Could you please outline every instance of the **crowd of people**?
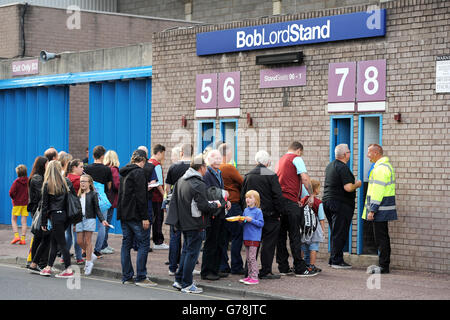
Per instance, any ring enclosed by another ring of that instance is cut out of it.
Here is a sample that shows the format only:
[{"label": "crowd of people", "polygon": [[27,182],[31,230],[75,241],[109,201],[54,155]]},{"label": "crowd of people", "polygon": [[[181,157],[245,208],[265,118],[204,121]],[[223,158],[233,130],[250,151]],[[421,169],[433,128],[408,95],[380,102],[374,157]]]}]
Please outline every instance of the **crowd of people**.
[{"label": "crowd of people", "polygon": [[[62,151],[58,154],[54,148],[49,148],[44,155],[36,157],[29,179],[24,164],[16,167],[17,177],[10,190],[13,206],[12,215],[13,243],[26,244],[26,219],[28,212],[35,218],[40,214],[40,222],[31,242],[28,268],[32,272],[49,277],[54,271],[53,264],[60,253],[65,269],[54,276],[64,278],[72,277],[70,249],[74,245],[76,263],[85,265],[84,275],[91,274],[95,261],[104,254],[112,254],[116,250],[108,245],[108,234],[115,209],[122,228],[122,246],[120,250],[123,283],[147,287],[156,286],[147,276],[147,254],[154,250],[168,250],[169,275],[175,276],[173,287],[185,293],[199,293],[203,291],[193,279],[193,274],[200,274],[202,280],[216,281],[231,274],[243,275],[239,281],[247,285],[258,284],[261,279],[276,279],[291,274],[300,277],[316,277],[322,270],[315,265],[320,244],[325,238],[325,217],[330,229],[330,251],[329,266],[336,269],[348,269],[352,266],[343,260],[343,251],[354,212],[356,191],[363,183],[356,180],[347,165],[351,152],[345,143],[335,147],[335,159],[325,168],[325,180],[322,202],[318,197],[320,193],[320,182],[310,178],[303,159],[303,144],[293,141],[272,172],[270,156],[264,149],[255,154],[255,167],[243,176],[238,171],[230,145],[223,143],[194,156],[192,144],[185,144],[172,150],[172,163],[164,180],[163,166],[166,149],[162,144],[154,145],[150,159],[145,145],[134,151],[128,164],[120,168],[119,160],[116,152],[97,145],[93,150],[94,163],[88,164]],[[375,238],[380,254],[380,267],[373,272],[389,273],[390,243],[387,222],[396,219],[395,200],[395,177],[393,169],[381,146],[374,144],[369,146],[368,156],[373,165],[369,177],[369,184],[363,218],[373,222]],[[71,224],[67,211],[68,193],[76,195],[80,200],[83,216],[81,223]],[[164,244],[163,222],[170,226],[170,245]],[[137,250],[136,275],[133,267],[130,254],[132,249]],[[19,238],[17,222],[18,216],[22,216],[22,233]],[[271,272],[274,258],[278,266],[278,275]],[[202,250],[201,270],[195,270]],[[289,265],[288,237],[293,266]],[[95,245],[92,238],[97,227],[98,231]],[[241,256],[245,246],[246,260]],[[154,243],[153,248],[149,245],[151,237]]]}]

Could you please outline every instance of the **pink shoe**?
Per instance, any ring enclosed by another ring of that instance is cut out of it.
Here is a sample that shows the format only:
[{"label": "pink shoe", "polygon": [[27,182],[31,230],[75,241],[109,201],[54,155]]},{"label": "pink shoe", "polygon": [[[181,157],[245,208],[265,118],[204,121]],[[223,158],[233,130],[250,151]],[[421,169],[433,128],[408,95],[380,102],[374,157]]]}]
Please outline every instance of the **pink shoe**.
[{"label": "pink shoe", "polygon": [[243,282],[245,283],[243,284],[251,285],[255,284],[259,284],[259,280],[257,279],[248,278],[248,280]]},{"label": "pink shoe", "polygon": [[247,278],[241,279],[240,278],[239,282],[244,283],[250,279],[248,276]]},{"label": "pink shoe", "polygon": [[72,278],[74,277],[74,273],[72,270],[70,273],[66,271],[64,271],[56,275],[55,276],[55,277],[60,278]]},{"label": "pink shoe", "polygon": [[49,276],[47,277],[51,276],[51,269],[45,269],[41,270],[39,274],[42,276]]}]

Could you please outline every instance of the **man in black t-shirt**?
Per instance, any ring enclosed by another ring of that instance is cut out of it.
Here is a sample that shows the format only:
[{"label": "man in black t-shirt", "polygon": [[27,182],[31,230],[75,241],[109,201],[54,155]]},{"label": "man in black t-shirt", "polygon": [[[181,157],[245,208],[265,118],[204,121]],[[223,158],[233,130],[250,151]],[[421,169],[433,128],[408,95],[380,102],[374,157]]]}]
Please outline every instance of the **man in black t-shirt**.
[{"label": "man in black t-shirt", "polygon": [[340,269],[348,269],[352,266],[343,261],[343,251],[347,238],[355,207],[355,190],[361,186],[361,180],[356,181],[347,164],[350,159],[351,152],[346,144],[341,144],[335,147],[335,160],[328,164],[325,171],[325,175],[324,194],[323,199],[324,209],[329,225],[331,233],[330,239],[331,249],[329,263],[333,268]]},{"label": "man in black t-shirt", "polygon": [[[104,154],[105,156],[106,151],[104,147],[100,145],[101,146],[96,146],[93,150],[94,163],[89,165],[85,166],[84,171],[87,174],[91,176],[93,180],[104,185],[105,187],[105,193],[112,188],[112,174],[111,169],[107,166],[103,164]],[[94,250],[94,254],[98,257],[102,255],[100,252],[103,248],[102,248],[105,236],[105,226],[99,223],[97,238]],[[107,218],[107,211],[101,213],[106,221]]]}]

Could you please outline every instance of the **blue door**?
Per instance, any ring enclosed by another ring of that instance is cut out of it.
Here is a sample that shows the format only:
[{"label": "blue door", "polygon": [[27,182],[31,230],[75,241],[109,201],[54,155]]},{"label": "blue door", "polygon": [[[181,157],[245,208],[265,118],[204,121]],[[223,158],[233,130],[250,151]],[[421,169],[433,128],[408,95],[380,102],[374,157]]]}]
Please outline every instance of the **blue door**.
[{"label": "blue door", "polygon": [[[331,117],[330,136],[330,162],[335,160],[335,147],[340,144],[347,144],[349,148],[352,153],[350,160],[347,164],[352,172],[353,166],[353,116],[335,116]],[[348,252],[351,253],[352,233],[352,225],[350,225],[349,234],[347,241],[344,248],[344,252]],[[330,230],[329,233],[329,237],[328,246],[330,251]]]},{"label": "blue door", "polygon": [[[126,165],[130,160],[133,151],[142,145],[147,147],[150,153],[151,147],[151,95],[152,85],[151,78],[144,79],[134,79],[126,81],[115,81],[95,83],[90,83],[89,102],[89,148],[91,152],[96,145],[103,145],[106,150],[113,150],[117,152],[121,167]],[[115,211],[112,223],[116,228],[109,232],[122,233],[120,224],[116,219],[116,213]],[[91,157],[90,162],[94,161]]]},{"label": "blue door", "polygon": [[378,251],[375,242],[372,223],[361,219],[362,216],[368,185],[369,170],[370,172],[372,165],[367,157],[368,146],[373,143],[382,145],[382,115],[372,114],[370,115],[359,115],[359,122],[358,147],[359,150],[358,160],[358,179],[362,181],[363,185],[358,190],[357,207],[358,205],[358,217],[357,250],[357,254],[377,254]]},{"label": "blue door", "polygon": [[[10,187],[16,178],[15,168],[20,164],[26,164],[28,175],[30,175],[35,157],[43,155],[46,149],[52,146],[59,150],[69,151],[69,86],[52,86],[50,87],[33,87],[17,89],[0,90],[0,175],[1,179],[0,184],[0,224],[10,224],[12,204],[9,194]],[[31,225],[31,217],[28,217],[28,224]]]},{"label": "blue door", "polygon": [[230,145],[233,151],[233,155],[232,164],[236,166],[237,164],[237,138],[238,120],[236,119],[228,119],[224,120],[220,120],[220,130],[222,138],[222,141]]},{"label": "blue door", "polygon": [[197,153],[202,153],[207,147],[214,148],[216,139],[215,138],[215,133],[216,129],[215,122],[214,120],[200,120],[202,121],[198,121],[198,144]]}]

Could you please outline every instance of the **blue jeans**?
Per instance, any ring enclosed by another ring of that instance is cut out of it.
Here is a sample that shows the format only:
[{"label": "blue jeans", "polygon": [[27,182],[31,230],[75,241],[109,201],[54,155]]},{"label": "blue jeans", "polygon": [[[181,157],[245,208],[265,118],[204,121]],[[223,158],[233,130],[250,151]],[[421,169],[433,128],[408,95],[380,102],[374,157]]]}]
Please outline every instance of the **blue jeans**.
[{"label": "blue jeans", "polygon": [[179,230],[175,231],[173,226],[171,224],[170,229],[170,233],[169,254],[169,270],[172,272],[176,272],[180,258],[181,250],[181,236],[182,232]]},{"label": "blue jeans", "polygon": [[[98,232],[96,241],[94,249],[95,252],[99,252],[104,248],[102,248],[105,237],[105,227],[102,223],[98,223]],[[105,212],[101,212],[102,215],[105,220],[107,219],[107,215],[108,211],[103,211]]]},{"label": "blue jeans", "polygon": [[132,265],[130,252],[133,245],[133,239],[137,241],[138,248],[136,265],[137,273],[135,281],[138,282],[146,279],[147,275],[147,271],[146,267],[149,248],[149,241],[148,232],[143,227],[141,221],[121,221],[121,226],[123,235],[121,251],[122,279],[122,282],[133,278],[134,274],[134,270]]},{"label": "blue jeans", "polygon": [[[103,244],[101,247],[101,249],[104,249],[108,247],[108,241],[107,243],[108,238],[108,234],[110,229],[109,227],[105,227],[105,234]],[[108,224],[112,224],[111,223],[114,213],[114,208],[112,207],[110,207],[107,212],[107,216],[106,221],[107,219]]]},{"label": "blue jeans", "polygon": [[[225,221],[225,227],[227,234],[227,239],[231,239],[231,272],[234,273],[241,271],[243,268],[243,260],[241,254],[241,250],[243,242],[243,224],[236,222],[231,222]],[[222,255],[220,267],[220,271],[229,271],[230,269],[228,264],[228,260],[227,246],[225,246],[222,251]],[[242,211],[241,207],[239,203],[232,203],[230,210],[228,212],[227,217],[242,215]]]},{"label": "blue jeans", "polygon": [[180,264],[175,276],[175,280],[180,283],[183,288],[190,286],[193,282],[193,278],[192,274],[199,256],[201,246],[202,242],[202,231],[193,230],[191,231],[183,231],[184,241],[180,260]]},{"label": "blue jeans", "polygon": [[70,251],[72,244],[74,244],[75,254],[76,259],[78,260],[82,260],[82,248],[78,245],[77,240],[77,236],[76,232],[73,232],[73,226],[71,223],[68,228],[65,231],[65,237],[68,251]]}]

